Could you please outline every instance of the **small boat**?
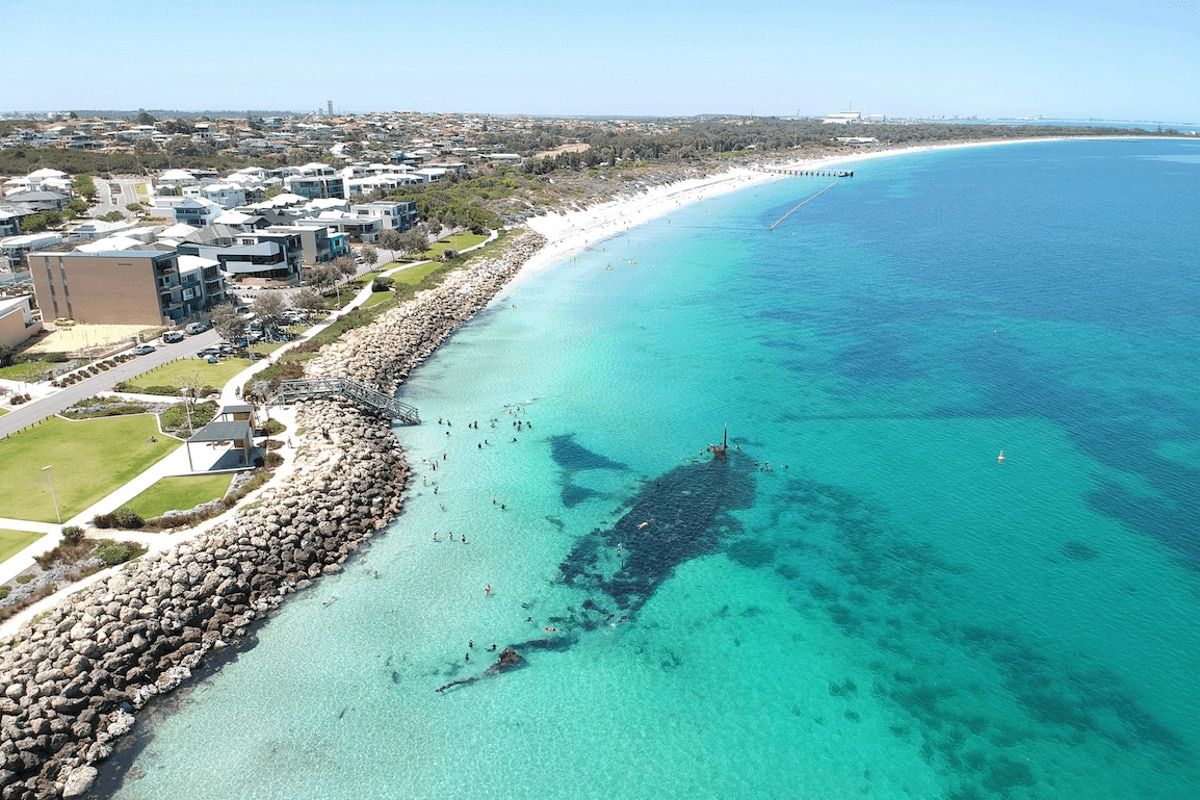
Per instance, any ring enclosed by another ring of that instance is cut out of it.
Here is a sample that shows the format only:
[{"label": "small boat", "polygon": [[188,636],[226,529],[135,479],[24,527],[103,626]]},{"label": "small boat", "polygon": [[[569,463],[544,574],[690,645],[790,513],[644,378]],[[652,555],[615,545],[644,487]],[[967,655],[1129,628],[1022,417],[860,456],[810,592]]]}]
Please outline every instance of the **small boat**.
[{"label": "small boat", "polygon": [[997,458],[997,462],[1001,464],[1005,462],[1005,456],[1003,450],[1001,450]]}]

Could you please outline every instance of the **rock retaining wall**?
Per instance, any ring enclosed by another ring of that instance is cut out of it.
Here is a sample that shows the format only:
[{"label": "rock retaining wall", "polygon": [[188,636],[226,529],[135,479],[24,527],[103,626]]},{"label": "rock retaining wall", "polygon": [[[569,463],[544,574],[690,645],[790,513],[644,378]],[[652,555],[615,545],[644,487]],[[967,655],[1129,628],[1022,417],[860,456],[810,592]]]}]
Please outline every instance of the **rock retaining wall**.
[{"label": "rock retaining wall", "polygon": [[[295,468],[279,486],[266,490],[257,506],[238,510],[233,520],[169,551],[146,556],[109,579],[68,598],[0,654],[0,799],[83,796],[98,774],[93,765],[111,754],[114,741],[132,729],[134,714],[154,696],[180,686],[207,653],[244,637],[251,623],[278,606],[286,595],[324,574],[333,574],[361,543],[397,515],[409,469],[386,421],[345,400],[318,400],[300,406],[297,424],[307,432],[299,441]],[[365,328],[349,332],[309,365],[313,374],[346,376],[390,391],[464,321],[485,305],[545,241],[538,234],[523,233],[498,258],[482,259]]]}]

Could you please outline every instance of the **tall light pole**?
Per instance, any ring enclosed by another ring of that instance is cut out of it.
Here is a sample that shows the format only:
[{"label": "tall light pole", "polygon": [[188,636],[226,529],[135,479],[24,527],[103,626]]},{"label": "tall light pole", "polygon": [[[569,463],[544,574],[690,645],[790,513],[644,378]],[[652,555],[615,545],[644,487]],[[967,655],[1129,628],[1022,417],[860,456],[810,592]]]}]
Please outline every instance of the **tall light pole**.
[{"label": "tall light pole", "polygon": [[52,479],[50,471],[53,465],[47,465],[41,469],[46,474],[58,522],[61,527],[62,522],[61,515],[57,501]]}]

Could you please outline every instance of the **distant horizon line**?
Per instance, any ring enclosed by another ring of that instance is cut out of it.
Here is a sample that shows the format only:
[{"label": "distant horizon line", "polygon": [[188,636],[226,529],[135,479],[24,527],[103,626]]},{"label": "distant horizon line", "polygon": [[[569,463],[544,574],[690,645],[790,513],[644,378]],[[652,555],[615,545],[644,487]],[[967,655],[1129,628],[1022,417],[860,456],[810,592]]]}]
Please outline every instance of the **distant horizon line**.
[{"label": "distant horizon line", "polygon": [[[0,118],[24,118],[30,115],[43,116],[75,113],[80,116],[137,115],[141,113],[196,116],[217,115],[227,118],[249,118],[253,116],[305,116],[328,117],[407,113],[428,115],[475,116],[505,118],[529,118],[607,120],[656,120],[718,118],[759,119],[821,119],[835,112],[804,114],[768,114],[713,112],[665,115],[651,114],[617,114],[448,111],[417,111],[408,109],[340,111],[330,114],[324,109],[297,110],[293,109],[207,109],[151,108],[123,109],[65,108],[34,110],[0,110]],[[1054,116],[1042,114],[1011,116],[987,116],[954,114],[914,115],[862,114],[865,118],[880,117],[892,120],[950,121],[963,122],[1028,122],[1047,121],[1103,123],[1195,125],[1195,122],[1162,118],[1122,119],[1117,118]]]}]

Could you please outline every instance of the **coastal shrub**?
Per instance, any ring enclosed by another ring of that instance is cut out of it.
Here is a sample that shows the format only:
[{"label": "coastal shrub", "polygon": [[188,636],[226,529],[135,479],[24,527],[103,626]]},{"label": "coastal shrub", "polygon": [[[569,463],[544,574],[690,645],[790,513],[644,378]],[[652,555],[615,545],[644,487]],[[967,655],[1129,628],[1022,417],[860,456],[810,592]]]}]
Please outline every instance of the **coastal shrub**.
[{"label": "coastal shrub", "polygon": [[277,420],[273,419],[267,419],[262,427],[268,436],[275,436],[287,430],[285,425]]},{"label": "coastal shrub", "polygon": [[25,573],[16,577],[16,582],[21,585],[27,584],[34,579],[34,574]]},{"label": "coastal shrub", "polygon": [[63,540],[70,544],[78,544],[84,539],[83,531],[79,526],[65,526],[62,530]]},{"label": "coastal shrub", "polygon": [[[188,430],[188,412],[180,402],[172,406],[159,414],[160,426],[165,433],[185,434]],[[206,401],[196,404],[190,412],[192,430],[197,430],[212,421],[215,417],[218,409],[216,404],[210,401]]]},{"label": "coastal shrub", "polygon": [[99,560],[107,567],[115,566],[140,556],[146,552],[147,548],[139,544],[130,542],[120,542],[110,539],[101,539],[90,556]]},{"label": "coastal shrub", "polygon": [[116,521],[114,515],[110,513],[101,513],[94,516],[92,522],[93,526],[100,529],[108,529],[116,527]]},{"label": "coastal shrub", "polygon": [[395,282],[392,277],[377,277],[372,282],[372,292],[378,292],[390,290]]},{"label": "coastal shrub", "polygon": [[11,590],[8,586],[0,586],[0,600],[6,599],[11,592]]},{"label": "coastal shrub", "polygon": [[42,569],[48,569],[57,562],[67,565],[71,565],[87,557],[91,549],[91,544],[85,541],[75,544],[70,544],[62,541],[55,549],[35,557],[35,560]]},{"label": "coastal shrub", "polygon": [[269,468],[276,468],[282,464],[284,460],[278,453],[272,452],[267,452],[265,456],[262,460],[264,465]]},{"label": "coastal shrub", "polygon": [[145,523],[144,519],[130,508],[122,507],[113,512],[113,518],[117,527],[124,529],[139,529],[144,527]]}]

